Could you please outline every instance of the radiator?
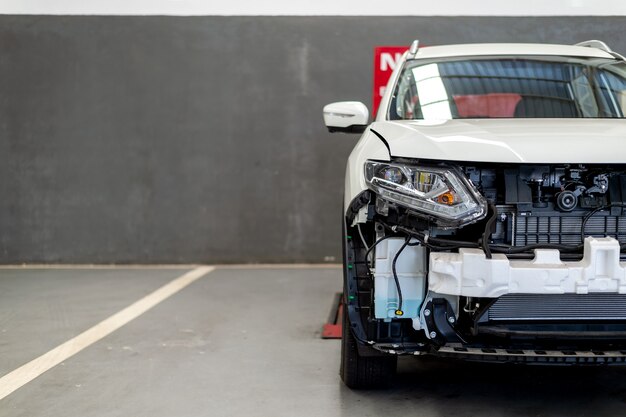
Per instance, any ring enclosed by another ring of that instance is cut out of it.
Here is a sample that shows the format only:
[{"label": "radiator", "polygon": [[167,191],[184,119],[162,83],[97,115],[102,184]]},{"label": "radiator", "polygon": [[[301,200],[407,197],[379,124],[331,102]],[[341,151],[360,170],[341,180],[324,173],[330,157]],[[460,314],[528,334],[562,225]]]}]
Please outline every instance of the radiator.
[{"label": "radiator", "polygon": [[508,294],[498,298],[488,311],[488,319],[494,321],[529,320],[575,320],[579,321],[598,320],[626,320],[626,295],[618,294],[586,294],[582,295],[576,294],[550,295],[522,294]]}]

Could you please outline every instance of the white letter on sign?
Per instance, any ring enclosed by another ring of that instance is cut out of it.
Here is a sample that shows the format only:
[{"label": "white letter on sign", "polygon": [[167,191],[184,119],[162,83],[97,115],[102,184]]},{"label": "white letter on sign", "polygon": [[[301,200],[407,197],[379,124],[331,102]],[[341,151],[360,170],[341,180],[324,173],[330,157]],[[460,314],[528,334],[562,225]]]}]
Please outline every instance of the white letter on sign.
[{"label": "white letter on sign", "polygon": [[388,71],[389,69],[394,70],[402,55],[401,53],[395,53],[395,57],[393,56],[389,53],[381,53],[380,62],[380,70],[383,71]]}]

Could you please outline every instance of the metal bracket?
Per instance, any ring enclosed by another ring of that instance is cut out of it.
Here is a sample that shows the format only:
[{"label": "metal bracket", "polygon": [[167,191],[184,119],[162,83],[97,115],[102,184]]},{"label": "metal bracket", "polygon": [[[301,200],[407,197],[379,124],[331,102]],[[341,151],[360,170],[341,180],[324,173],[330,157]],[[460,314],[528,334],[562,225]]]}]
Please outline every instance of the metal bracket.
[{"label": "metal bracket", "polygon": [[450,305],[446,299],[442,298],[435,298],[428,302],[424,311],[425,320],[427,327],[428,337],[437,345],[442,346],[448,343],[467,343],[456,331],[453,326],[456,324],[456,317]]}]

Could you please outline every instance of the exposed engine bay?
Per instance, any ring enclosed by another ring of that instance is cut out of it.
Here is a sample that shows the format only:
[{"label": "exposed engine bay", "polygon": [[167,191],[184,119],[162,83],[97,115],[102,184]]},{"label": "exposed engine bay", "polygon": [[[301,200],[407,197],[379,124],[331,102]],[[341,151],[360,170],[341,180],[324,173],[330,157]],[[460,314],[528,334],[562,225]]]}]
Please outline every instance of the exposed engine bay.
[{"label": "exposed engine bay", "polygon": [[[626,196],[626,177],[622,167],[612,168],[575,165],[577,166],[523,166],[512,168],[493,169],[476,167],[465,168],[466,173],[472,182],[476,184],[480,191],[496,209],[496,229],[490,238],[494,243],[509,244],[517,247],[536,244],[549,244],[572,245],[582,244],[585,235],[612,236],[621,241],[626,238],[626,223],[621,228],[620,217],[623,213]],[[610,209],[606,215],[592,218],[589,214],[603,209]]]},{"label": "exposed engine bay", "polygon": [[374,205],[376,213],[386,224],[398,226],[407,233],[415,232],[415,238],[428,236],[433,247],[440,249],[478,246],[519,257],[532,257],[532,250],[538,247],[553,247],[564,251],[563,257],[575,259],[580,257],[584,236],[613,237],[622,243],[626,243],[626,218],[622,218],[626,205],[626,166],[603,167],[578,165],[532,165],[506,166],[474,165],[461,168],[464,174],[486,200],[490,211],[480,220],[458,228],[441,225],[416,212],[376,196]]},{"label": "exposed engine bay", "polygon": [[[415,161],[394,161],[397,165],[373,166],[366,175],[372,185],[349,209],[347,257],[354,262],[353,276],[354,320],[359,315],[363,326],[360,336],[363,342],[385,352],[410,353],[453,347],[469,352],[473,349],[581,349],[602,346],[607,349],[626,349],[626,286],[616,281],[614,271],[626,257],[626,166],[475,164],[451,168],[439,168],[437,164],[423,170],[395,169]],[[386,193],[386,189],[402,191],[410,183],[410,189],[435,203],[427,206]],[[582,284],[586,264],[591,264],[595,274]],[[463,187],[471,188],[475,195],[464,195]],[[450,186],[436,193],[435,189],[444,183]],[[453,176],[461,178],[455,185]],[[454,212],[455,205],[463,207]]]}]

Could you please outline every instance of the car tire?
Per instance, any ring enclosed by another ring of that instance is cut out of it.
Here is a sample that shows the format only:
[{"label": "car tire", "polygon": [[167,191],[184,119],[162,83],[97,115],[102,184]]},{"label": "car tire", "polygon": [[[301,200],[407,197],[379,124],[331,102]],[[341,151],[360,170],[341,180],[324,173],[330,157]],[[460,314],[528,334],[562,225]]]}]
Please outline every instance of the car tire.
[{"label": "car tire", "polygon": [[345,385],[352,389],[377,389],[386,388],[390,386],[396,373],[397,359],[396,355],[374,356],[360,356],[359,354],[357,342],[350,328],[350,322],[347,314],[344,310],[342,332],[340,375]]}]

